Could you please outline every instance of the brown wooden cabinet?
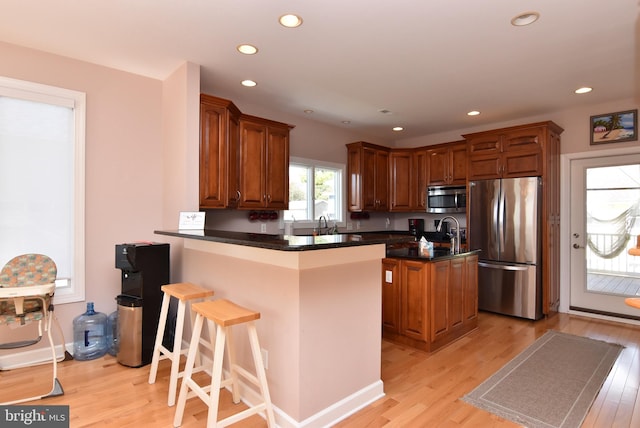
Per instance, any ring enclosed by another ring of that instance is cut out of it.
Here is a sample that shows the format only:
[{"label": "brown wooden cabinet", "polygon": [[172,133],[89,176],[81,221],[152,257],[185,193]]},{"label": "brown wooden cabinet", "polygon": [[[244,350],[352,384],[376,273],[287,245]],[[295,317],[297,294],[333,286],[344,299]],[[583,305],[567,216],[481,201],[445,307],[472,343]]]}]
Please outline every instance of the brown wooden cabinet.
[{"label": "brown wooden cabinet", "polygon": [[239,208],[248,209],[287,209],[289,193],[288,188],[289,150],[289,125],[243,114],[240,118],[240,159],[239,174],[240,196]]},{"label": "brown wooden cabinet", "polygon": [[[542,219],[540,223],[542,240],[542,264],[543,313],[548,314],[558,310],[560,295],[560,258],[559,254],[560,234],[559,230],[560,218],[560,135],[564,130],[553,122],[547,121],[464,135],[468,143],[468,180],[537,176],[542,177]],[[475,231],[467,230],[468,235],[472,235]]]},{"label": "brown wooden cabinet", "polygon": [[348,194],[348,208],[350,212],[371,211],[389,211],[389,148],[364,142],[347,143],[348,156],[347,165],[348,184],[347,188]]},{"label": "brown wooden cabinet", "polygon": [[499,130],[463,135],[468,143],[468,172],[469,180],[499,178],[538,176],[543,175],[544,157],[544,147],[547,140],[549,128],[556,128],[552,125],[532,124]]},{"label": "brown wooden cabinet", "polygon": [[239,122],[240,112],[231,101],[203,94],[200,103],[200,144],[199,175],[199,204],[201,209],[220,208],[236,208],[239,200],[239,186],[238,175],[239,159],[238,155],[239,133]]},{"label": "brown wooden cabinet", "polygon": [[405,149],[390,149],[390,156],[389,180],[390,190],[390,212],[407,212],[424,211],[426,208],[426,189],[428,184],[429,158],[427,150]]},{"label": "brown wooden cabinet", "polygon": [[429,175],[429,157],[427,149],[422,148],[414,150],[412,155],[413,161],[413,170],[412,174],[414,179],[415,186],[413,192],[415,196],[415,203],[413,204],[412,211],[425,211],[427,207],[426,200],[426,190],[428,185]]},{"label": "brown wooden cabinet", "polygon": [[401,281],[400,274],[400,261],[396,259],[385,258],[382,262],[382,328],[391,332],[398,333],[400,328],[400,285]]},{"label": "brown wooden cabinet", "polygon": [[390,181],[390,206],[389,211],[394,212],[402,212],[411,211],[416,204],[414,169],[413,155],[412,150],[407,149],[405,150],[392,150],[389,155],[390,165],[389,171]]},{"label": "brown wooden cabinet", "polygon": [[242,114],[231,101],[201,93],[200,108],[200,152],[199,175],[199,196],[201,209],[222,208],[253,209],[288,209],[289,132],[292,126],[282,123]]},{"label": "brown wooden cabinet", "polygon": [[428,185],[452,185],[456,184],[465,185],[467,178],[467,146],[465,141],[460,141],[436,146],[428,150]]},{"label": "brown wooden cabinet", "polygon": [[428,271],[429,265],[419,261],[403,260],[401,264],[400,307],[400,333],[402,336],[422,342],[429,342],[429,331],[428,322],[429,318],[428,305]]},{"label": "brown wooden cabinet", "polygon": [[[382,305],[383,321],[383,336],[427,351],[432,351],[441,347],[469,332],[477,327],[477,255],[470,255],[432,262],[418,260],[385,258],[382,263],[383,293]],[[386,281],[391,273],[393,282]]]}]

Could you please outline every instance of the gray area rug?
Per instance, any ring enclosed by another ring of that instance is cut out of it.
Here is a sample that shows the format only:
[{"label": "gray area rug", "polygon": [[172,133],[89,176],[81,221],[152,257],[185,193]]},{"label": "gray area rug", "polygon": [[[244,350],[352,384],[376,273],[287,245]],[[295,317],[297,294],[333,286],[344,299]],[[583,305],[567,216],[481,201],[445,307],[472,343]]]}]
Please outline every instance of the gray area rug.
[{"label": "gray area rug", "polygon": [[462,400],[477,407],[526,427],[537,428],[561,427],[565,428],[580,427],[600,389],[623,347],[619,345],[554,331],[549,331],[471,392],[463,397]]}]

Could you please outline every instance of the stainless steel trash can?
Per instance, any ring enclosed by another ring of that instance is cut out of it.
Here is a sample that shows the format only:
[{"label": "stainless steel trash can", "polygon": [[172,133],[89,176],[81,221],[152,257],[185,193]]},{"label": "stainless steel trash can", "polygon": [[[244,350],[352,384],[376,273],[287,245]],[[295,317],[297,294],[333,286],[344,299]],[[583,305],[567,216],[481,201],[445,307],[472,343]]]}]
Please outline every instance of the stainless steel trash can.
[{"label": "stainless steel trash can", "polygon": [[142,299],[119,295],[117,299],[118,323],[118,332],[119,348],[116,357],[118,362],[123,365],[131,367],[139,367],[143,365],[142,340],[142,326],[143,314]]}]

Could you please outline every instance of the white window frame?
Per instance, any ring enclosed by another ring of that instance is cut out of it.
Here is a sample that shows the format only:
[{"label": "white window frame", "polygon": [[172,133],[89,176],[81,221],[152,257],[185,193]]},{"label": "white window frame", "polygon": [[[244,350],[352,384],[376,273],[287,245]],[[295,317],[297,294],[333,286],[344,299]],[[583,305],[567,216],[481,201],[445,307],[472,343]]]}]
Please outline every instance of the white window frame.
[{"label": "white window frame", "polygon": [[[346,177],[346,166],[343,164],[297,157],[291,157],[289,163],[291,165],[301,165],[316,168],[329,168],[339,170],[341,175],[341,182],[339,188],[335,191],[337,192],[336,197],[337,211],[341,212],[341,220],[337,221],[334,219],[328,219],[328,226],[331,227],[335,221],[337,227],[345,227],[346,223],[346,185],[345,181]],[[317,220],[301,220],[295,219],[295,228],[312,228],[317,227],[318,223]],[[284,228],[284,214],[280,222],[280,228]],[[313,205],[313,200],[308,202]]]},{"label": "white window frame", "polygon": [[85,146],[86,112],[86,94],[82,92],[0,76],[0,95],[13,98],[74,108],[74,166],[73,177],[74,189],[73,193],[74,205],[73,257],[72,278],[68,279],[60,279],[56,281],[55,304],[76,302],[85,300]]}]

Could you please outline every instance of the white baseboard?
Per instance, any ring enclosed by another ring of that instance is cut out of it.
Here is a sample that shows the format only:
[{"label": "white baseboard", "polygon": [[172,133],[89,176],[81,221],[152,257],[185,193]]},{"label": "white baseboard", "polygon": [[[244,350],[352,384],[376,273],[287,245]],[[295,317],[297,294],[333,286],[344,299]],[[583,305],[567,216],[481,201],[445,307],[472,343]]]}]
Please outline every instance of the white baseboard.
[{"label": "white baseboard", "polygon": [[[362,409],[377,400],[385,396],[382,381],[379,380],[373,383],[309,417],[302,421],[297,421],[276,406],[274,405],[274,410],[276,426],[280,428],[320,428],[329,427],[344,419]],[[248,406],[251,406],[255,403],[262,401],[258,392],[252,388],[242,379],[239,379],[241,400]],[[212,361],[206,356],[202,356],[202,364],[206,367],[212,366]],[[260,415],[265,418],[264,411]],[[225,376],[229,375],[225,369]]]},{"label": "white baseboard", "polygon": [[[276,425],[282,428],[314,428],[329,427],[355,413],[385,395],[383,388],[383,382],[379,380],[322,410],[300,422],[295,420],[276,406],[274,406]],[[0,355],[0,370],[8,370],[51,362],[51,349],[47,347],[38,349],[14,353],[6,355]],[[250,406],[254,403],[261,401],[259,394],[240,379],[240,389],[242,400],[246,404]],[[59,360],[65,356],[61,345],[57,345],[55,349]],[[203,365],[210,366],[213,362],[203,355]],[[73,349],[73,343],[67,343],[66,348],[70,353]]]},{"label": "white baseboard", "polygon": [[[51,363],[51,348],[48,346],[41,348],[3,355],[0,355],[0,370],[11,370],[40,364]],[[58,360],[64,358],[64,353],[62,345],[56,345],[55,348]],[[73,343],[67,343],[65,347],[67,351],[71,352],[73,349]]]}]

